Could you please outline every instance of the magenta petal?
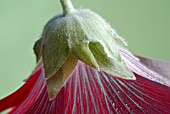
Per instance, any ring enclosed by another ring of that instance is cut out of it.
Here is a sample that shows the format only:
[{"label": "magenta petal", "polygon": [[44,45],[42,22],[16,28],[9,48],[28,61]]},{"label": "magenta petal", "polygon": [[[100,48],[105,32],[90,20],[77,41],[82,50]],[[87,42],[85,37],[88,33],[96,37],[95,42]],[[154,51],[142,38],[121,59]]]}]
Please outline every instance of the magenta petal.
[{"label": "magenta petal", "polygon": [[[47,90],[45,84],[45,79],[42,73],[37,78],[37,75],[33,75],[28,81],[22,88],[35,78],[36,81],[30,91],[26,96],[26,98],[22,99],[22,103],[17,104],[14,108],[11,113],[16,114],[23,114],[25,113],[30,114],[34,113],[43,114],[86,114],[86,113],[91,114],[99,114],[122,113],[120,114],[129,113],[159,113],[168,114],[170,111],[170,88],[168,87],[150,80],[142,77],[136,74],[137,80],[133,81],[126,80],[120,79],[98,71],[88,66],[81,62],[79,62],[71,76],[65,86],[61,90],[53,101],[49,101],[48,96]],[[17,92],[18,96],[16,101],[20,100],[23,93]],[[6,100],[6,104],[11,103],[11,101]],[[1,110],[3,105],[0,105]],[[1,100],[0,102],[1,104],[3,100]],[[8,97],[4,99],[8,99]]]}]

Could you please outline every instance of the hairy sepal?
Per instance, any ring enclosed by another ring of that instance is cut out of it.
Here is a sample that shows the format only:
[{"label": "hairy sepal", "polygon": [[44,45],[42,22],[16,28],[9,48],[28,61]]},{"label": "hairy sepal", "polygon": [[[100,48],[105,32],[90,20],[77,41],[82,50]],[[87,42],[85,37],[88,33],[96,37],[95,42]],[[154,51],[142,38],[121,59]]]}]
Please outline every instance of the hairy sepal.
[{"label": "hairy sepal", "polygon": [[[78,10],[73,14],[68,16],[67,23],[67,33],[69,46],[71,50],[72,53],[79,59],[91,66],[98,69],[98,70],[102,70],[108,73],[121,78],[134,80],[135,78],[134,74],[131,72],[121,58],[118,45],[121,45],[126,46],[126,44],[124,40],[118,37],[117,33],[110,27],[110,25],[105,22],[105,20],[95,13],[94,13],[89,10]],[[121,44],[117,45],[117,42]],[[115,34],[115,38],[114,40],[114,36]]]},{"label": "hairy sepal", "polygon": [[46,24],[48,25],[46,25],[42,35],[42,57],[44,65],[45,73],[46,78],[49,78],[55,74],[61,67],[65,61],[68,55],[69,49],[66,34],[66,25],[64,17],[62,15],[58,15],[60,16],[55,17]]}]

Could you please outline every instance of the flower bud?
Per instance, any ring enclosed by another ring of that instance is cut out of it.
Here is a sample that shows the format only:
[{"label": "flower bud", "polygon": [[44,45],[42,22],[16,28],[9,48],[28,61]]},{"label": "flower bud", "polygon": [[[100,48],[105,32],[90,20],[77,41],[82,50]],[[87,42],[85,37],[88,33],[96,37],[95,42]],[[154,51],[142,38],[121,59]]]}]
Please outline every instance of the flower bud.
[{"label": "flower bud", "polygon": [[[106,21],[97,14],[89,10],[83,9],[77,10],[72,8],[74,6],[67,7],[67,3],[69,5],[72,3],[68,0],[60,0],[63,2],[64,14],[56,16],[49,21],[46,25],[43,32],[42,37],[42,45],[41,50],[45,73],[47,80],[53,76],[57,76],[54,74],[61,74],[56,72],[61,72],[61,68],[63,68],[63,64],[68,65],[74,67],[70,64],[75,64],[78,59],[82,61],[88,65],[93,67],[99,70],[102,70],[114,76],[126,79],[135,79],[134,75],[128,68],[122,59],[120,55],[119,50],[124,50],[128,52],[126,48],[127,44],[110,26]],[[72,61],[76,61],[73,63],[67,60],[73,60],[68,58],[68,54],[70,54],[77,58]],[[69,72],[63,74],[68,74],[68,75],[72,72],[69,69]],[[66,81],[66,79],[63,80]],[[69,76],[64,76],[67,77]]]},{"label": "flower bud", "polygon": [[[42,39],[42,50],[44,65],[46,76],[48,78],[54,74],[62,65],[65,61],[69,52],[70,52],[75,55],[78,59],[95,68],[99,70],[102,70],[112,75],[123,78],[128,79],[135,79],[134,75],[133,74],[127,67],[121,58],[120,55],[118,47],[117,42],[115,41],[117,34],[110,26],[110,25],[105,22],[105,20],[95,13],[89,10],[85,10],[81,9],[82,10],[76,10],[72,13],[68,15],[60,15],[55,17],[50,21],[48,23],[45,27],[45,28]],[[117,41],[122,42],[118,44],[126,44],[121,39],[117,39]]]}]

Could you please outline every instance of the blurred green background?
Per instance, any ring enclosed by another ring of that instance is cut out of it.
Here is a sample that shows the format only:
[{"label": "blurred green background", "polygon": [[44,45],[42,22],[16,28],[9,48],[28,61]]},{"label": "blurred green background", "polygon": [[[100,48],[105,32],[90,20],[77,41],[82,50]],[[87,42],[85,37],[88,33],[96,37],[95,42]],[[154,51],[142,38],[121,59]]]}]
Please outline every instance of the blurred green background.
[{"label": "blurred green background", "polygon": [[[0,99],[15,91],[23,84],[23,80],[29,76],[35,65],[35,57],[32,48],[35,42],[40,36],[44,26],[47,21],[55,15],[62,12],[59,0],[0,0]],[[170,60],[170,21],[170,0],[118,0],[73,0],[74,6],[78,8],[88,8],[98,13],[102,16],[117,30],[119,34],[127,40],[129,44],[129,49],[135,54],[162,59]]]}]

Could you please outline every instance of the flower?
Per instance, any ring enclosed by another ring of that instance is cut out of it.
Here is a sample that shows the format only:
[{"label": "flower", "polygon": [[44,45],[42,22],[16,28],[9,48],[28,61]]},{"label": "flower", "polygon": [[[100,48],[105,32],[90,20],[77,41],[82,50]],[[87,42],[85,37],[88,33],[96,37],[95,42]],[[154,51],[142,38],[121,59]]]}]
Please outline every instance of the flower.
[{"label": "flower", "polygon": [[168,67],[170,66],[169,62],[143,58],[141,57],[136,57],[129,52],[126,48],[127,44],[101,17],[95,13],[88,10],[75,10],[69,0],[60,0],[62,4],[64,12],[63,15],[56,16],[49,21],[45,27],[41,38],[35,43],[34,50],[37,57],[37,66],[33,73],[21,88],[9,96],[1,100],[0,101],[0,112],[9,109],[9,113],[18,114],[28,113],[49,114],[79,114],[84,113],[89,114],[136,113],[163,113],[165,114],[170,112],[170,75]]}]

